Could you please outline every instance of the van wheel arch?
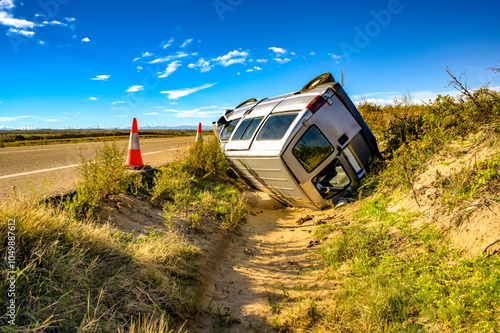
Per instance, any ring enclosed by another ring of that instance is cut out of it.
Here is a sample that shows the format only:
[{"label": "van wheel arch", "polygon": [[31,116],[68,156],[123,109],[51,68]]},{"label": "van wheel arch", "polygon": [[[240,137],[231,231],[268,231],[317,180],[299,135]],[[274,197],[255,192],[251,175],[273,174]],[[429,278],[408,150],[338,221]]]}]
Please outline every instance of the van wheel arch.
[{"label": "van wheel arch", "polygon": [[257,102],[257,99],[253,98],[249,99],[241,103],[236,107],[234,108],[237,109],[249,103],[256,102]]},{"label": "van wheel arch", "polygon": [[313,89],[322,84],[330,82],[335,82],[335,80],[331,73],[323,73],[310,81],[301,89],[300,93],[304,93],[309,91]]}]

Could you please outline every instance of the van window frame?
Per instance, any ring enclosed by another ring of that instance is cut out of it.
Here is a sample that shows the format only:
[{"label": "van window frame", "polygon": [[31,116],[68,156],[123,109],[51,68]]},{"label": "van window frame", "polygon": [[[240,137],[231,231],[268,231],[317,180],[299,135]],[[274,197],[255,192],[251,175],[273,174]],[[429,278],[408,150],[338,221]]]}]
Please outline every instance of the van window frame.
[{"label": "van window frame", "polygon": [[[223,141],[229,141],[232,135],[234,130],[242,118],[236,118],[236,119],[228,121],[224,126],[220,134],[220,140]],[[226,138],[223,137],[223,135],[228,126],[232,124],[234,122],[235,122],[233,130],[230,133],[229,131],[229,136]]]},{"label": "van window frame", "polygon": [[[296,120],[300,112],[300,110],[292,110],[294,111],[287,112],[271,113],[260,128],[256,136],[256,141],[281,141],[285,136],[285,135],[291,127],[292,125]],[[290,115],[295,115],[295,116],[292,121],[291,121],[281,137],[272,139],[260,139],[259,136],[264,132],[261,132],[265,129],[269,122],[271,118],[283,116],[287,116],[285,115],[292,116]]]},{"label": "van window frame", "polygon": [[[240,124],[236,130],[233,134],[233,137],[230,139],[233,141],[246,141],[251,139],[259,127],[259,126],[262,122],[264,118],[264,116],[258,116],[260,117],[248,118],[242,119]],[[241,133],[240,137],[238,138],[234,136],[238,133],[238,132],[246,120],[250,120],[246,126]],[[257,120],[259,121],[252,131],[248,137],[247,132],[249,128],[253,123],[253,122]]]},{"label": "van window frame", "polygon": [[[293,147],[291,151],[294,157],[300,164],[304,169],[307,173],[312,173],[327,159],[335,152],[335,148],[328,139],[316,125],[311,125],[301,137]],[[313,129],[314,127],[320,134],[328,144],[331,148],[331,152],[327,155],[318,163],[310,170],[308,170],[302,160],[299,159],[295,154],[295,149],[307,134],[307,133]]]}]

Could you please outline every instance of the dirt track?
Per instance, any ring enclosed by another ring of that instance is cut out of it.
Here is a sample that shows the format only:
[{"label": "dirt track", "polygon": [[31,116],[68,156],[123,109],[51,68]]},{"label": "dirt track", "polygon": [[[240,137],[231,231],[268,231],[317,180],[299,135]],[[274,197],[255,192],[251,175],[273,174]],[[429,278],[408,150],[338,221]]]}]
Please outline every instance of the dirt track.
[{"label": "dirt track", "polygon": [[[297,293],[321,292],[326,293],[329,288],[317,280],[309,266],[314,262],[310,234],[314,227],[314,220],[306,221],[299,225],[298,220],[312,212],[306,209],[292,208],[285,208],[261,194],[247,193],[251,208],[248,221],[235,232],[226,236],[212,252],[207,254],[208,262],[200,271],[208,272],[204,279],[204,303],[210,305],[213,312],[232,315],[234,320],[228,331],[233,332],[272,332],[272,319],[276,309],[287,298],[294,298]],[[203,321],[189,329],[195,332],[212,332],[219,324],[212,318],[211,322]]]}]

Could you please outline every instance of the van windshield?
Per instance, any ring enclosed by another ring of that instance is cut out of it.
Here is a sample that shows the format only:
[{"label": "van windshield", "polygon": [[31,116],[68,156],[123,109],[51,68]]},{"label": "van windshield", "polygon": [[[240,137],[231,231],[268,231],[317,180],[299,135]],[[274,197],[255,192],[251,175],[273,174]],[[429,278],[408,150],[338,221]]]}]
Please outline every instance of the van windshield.
[{"label": "van windshield", "polygon": [[311,126],[302,137],[295,146],[292,151],[293,154],[306,170],[307,172],[311,172],[313,170],[327,158],[334,150],[331,145],[316,126]]},{"label": "van windshield", "polygon": [[224,127],[221,133],[220,138],[221,141],[228,141],[234,129],[241,118],[239,118],[228,122]]},{"label": "van windshield", "polygon": [[295,119],[298,113],[282,113],[278,114],[274,114],[269,117],[257,136],[256,140],[281,140]]},{"label": "van windshield", "polygon": [[258,117],[256,118],[247,118],[243,120],[234,134],[232,140],[246,140],[250,139],[263,118],[264,117]]}]

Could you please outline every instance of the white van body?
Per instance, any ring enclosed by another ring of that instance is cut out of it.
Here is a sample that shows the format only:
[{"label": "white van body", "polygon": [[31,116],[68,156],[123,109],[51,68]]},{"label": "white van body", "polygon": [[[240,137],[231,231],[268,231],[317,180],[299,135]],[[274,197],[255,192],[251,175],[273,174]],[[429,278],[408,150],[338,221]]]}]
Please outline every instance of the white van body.
[{"label": "white van body", "polygon": [[339,83],[335,82],[328,72],[313,80],[300,91],[259,101],[251,100],[243,103],[234,110],[228,110],[218,122],[217,135],[223,152],[230,162],[234,170],[249,186],[268,193],[276,199],[286,205],[322,209],[346,195],[363,177],[370,158],[380,155],[377,144],[373,135],[355,107]]}]

